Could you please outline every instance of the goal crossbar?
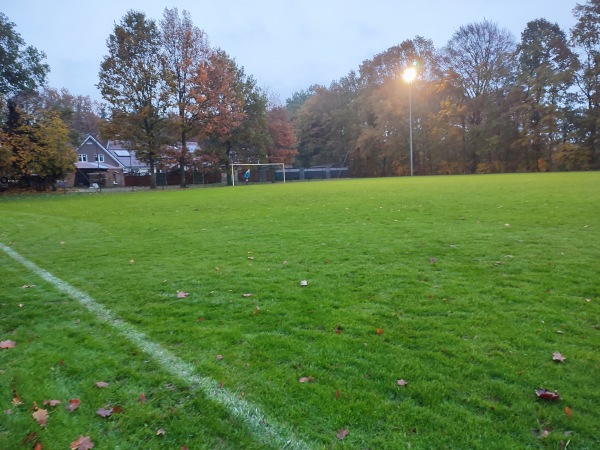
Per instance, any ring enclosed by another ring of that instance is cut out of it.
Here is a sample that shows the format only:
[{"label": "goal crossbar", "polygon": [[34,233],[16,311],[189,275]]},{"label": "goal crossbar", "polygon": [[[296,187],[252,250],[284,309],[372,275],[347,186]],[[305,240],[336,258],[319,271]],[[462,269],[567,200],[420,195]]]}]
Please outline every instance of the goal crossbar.
[{"label": "goal crossbar", "polygon": [[281,168],[283,177],[283,183],[285,183],[285,163],[266,163],[262,164],[258,163],[232,163],[231,166],[231,172],[232,186],[235,186],[235,176],[234,172],[236,167],[259,166],[276,166]]}]

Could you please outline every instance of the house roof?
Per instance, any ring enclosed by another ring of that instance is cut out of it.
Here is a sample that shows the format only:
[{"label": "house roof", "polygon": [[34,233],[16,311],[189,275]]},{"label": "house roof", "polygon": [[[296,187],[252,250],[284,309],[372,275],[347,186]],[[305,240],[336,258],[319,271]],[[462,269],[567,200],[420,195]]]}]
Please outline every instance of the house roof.
[{"label": "house roof", "polygon": [[128,150],[126,147],[126,143],[121,141],[108,141],[106,147],[107,152],[115,159],[125,168],[147,168],[148,165],[137,158],[135,151]]}]

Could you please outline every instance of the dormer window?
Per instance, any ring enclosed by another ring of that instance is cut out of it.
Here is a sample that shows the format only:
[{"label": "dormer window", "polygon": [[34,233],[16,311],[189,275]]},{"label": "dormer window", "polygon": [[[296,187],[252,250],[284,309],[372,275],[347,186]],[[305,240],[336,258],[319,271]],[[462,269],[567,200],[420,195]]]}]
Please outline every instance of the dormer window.
[{"label": "dormer window", "polygon": [[104,162],[104,155],[102,154],[96,154],[95,157],[95,161],[98,162]]},{"label": "dormer window", "polygon": [[87,154],[78,154],[78,161],[81,162],[86,162],[88,161],[88,157]]}]

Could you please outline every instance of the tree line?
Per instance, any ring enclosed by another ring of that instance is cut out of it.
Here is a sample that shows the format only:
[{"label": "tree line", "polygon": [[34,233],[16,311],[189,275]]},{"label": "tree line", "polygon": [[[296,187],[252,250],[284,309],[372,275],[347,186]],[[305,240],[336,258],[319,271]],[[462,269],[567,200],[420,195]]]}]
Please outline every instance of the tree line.
[{"label": "tree line", "polygon": [[[436,50],[431,40],[419,36],[392,47],[361,64],[359,68],[327,87],[316,85],[294,94],[286,103],[298,135],[298,163],[303,166],[347,163],[353,176],[378,176],[407,175],[410,169],[409,110],[411,105],[415,173],[421,175],[600,169],[600,0],[590,0],[583,4],[577,4],[573,11],[576,23],[568,35],[556,24],[540,18],[528,23],[519,42],[506,30],[487,20],[462,26],[455,32],[445,47]],[[402,80],[403,69],[415,66],[418,76],[410,85]]]},{"label": "tree line", "polygon": [[[107,39],[107,52],[100,64],[98,85],[104,103],[46,86],[49,69],[43,52],[25,44],[12,22],[0,12],[0,177],[47,183],[64,177],[76,160],[75,149],[87,134],[123,141],[154,169],[180,171],[182,188],[185,184],[185,170],[194,167],[222,167],[234,162],[283,162],[303,167],[326,164],[349,165],[352,176],[385,176],[410,174],[410,144],[412,141],[415,174],[445,174],[564,170],[597,170],[600,166],[600,0],[588,0],[572,10],[576,21],[568,36],[558,25],[541,18],[528,23],[518,42],[509,32],[486,20],[461,26],[442,49],[436,48],[431,40],[418,36],[379,53],[327,87],[315,85],[293,94],[282,108],[222,49],[210,46],[206,33],[195,25],[187,11],[166,8],[159,22],[138,11],[129,11],[114,27]],[[419,76],[409,85],[401,79],[406,67],[415,67]],[[195,154],[187,148],[190,140],[201,143]],[[413,120],[409,128],[409,109]]]}]

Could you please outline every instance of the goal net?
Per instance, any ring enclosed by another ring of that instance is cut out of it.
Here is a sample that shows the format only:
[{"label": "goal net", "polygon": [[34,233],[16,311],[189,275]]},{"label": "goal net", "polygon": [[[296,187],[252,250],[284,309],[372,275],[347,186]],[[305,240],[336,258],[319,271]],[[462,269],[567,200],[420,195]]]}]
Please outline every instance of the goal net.
[{"label": "goal net", "polygon": [[244,176],[246,171],[250,170],[249,182],[269,182],[282,181],[285,183],[285,163],[267,163],[263,164],[249,163],[231,163],[231,172],[232,186],[244,183],[245,178]]}]

